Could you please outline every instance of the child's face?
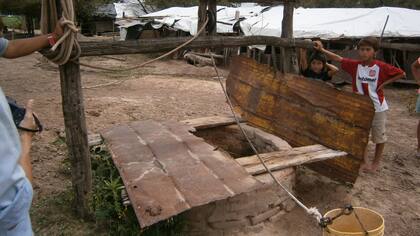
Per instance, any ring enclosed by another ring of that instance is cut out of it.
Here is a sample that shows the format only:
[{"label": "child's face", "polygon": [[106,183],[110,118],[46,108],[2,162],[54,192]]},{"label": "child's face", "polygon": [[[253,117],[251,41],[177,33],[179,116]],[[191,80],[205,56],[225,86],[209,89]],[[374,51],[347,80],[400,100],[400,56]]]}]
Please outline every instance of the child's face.
[{"label": "child's face", "polygon": [[373,47],[367,46],[361,46],[358,48],[359,58],[363,61],[369,61],[374,59],[375,57],[376,52]]},{"label": "child's face", "polygon": [[312,60],[311,64],[310,65],[311,70],[316,73],[321,73],[324,68],[324,65],[322,61],[318,60]]}]

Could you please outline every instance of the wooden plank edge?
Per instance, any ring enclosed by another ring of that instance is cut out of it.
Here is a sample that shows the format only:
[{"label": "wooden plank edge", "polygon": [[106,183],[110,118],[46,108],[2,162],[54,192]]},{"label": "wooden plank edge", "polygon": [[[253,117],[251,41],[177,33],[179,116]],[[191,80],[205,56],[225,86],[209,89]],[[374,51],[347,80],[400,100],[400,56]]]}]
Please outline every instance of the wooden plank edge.
[{"label": "wooden plank edge", "polygon": [[[209,117],[205,117],[199,118],[180,121],[180,123],[182,123],[186,125],[188,125],[195,129],[195,131],[219,127],[222,126],[226,126],[234,124],[236,124],[236,121],[234,117],[230,116],[213,116]],[[245,120],[239,117],[239,120],[242,124]]]}]

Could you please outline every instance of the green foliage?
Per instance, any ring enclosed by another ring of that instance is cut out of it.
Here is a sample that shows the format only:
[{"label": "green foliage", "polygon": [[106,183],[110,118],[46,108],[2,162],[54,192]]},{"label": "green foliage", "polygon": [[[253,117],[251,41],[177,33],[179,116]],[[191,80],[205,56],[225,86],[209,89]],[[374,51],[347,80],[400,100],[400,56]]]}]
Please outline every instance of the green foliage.
[{"label": "green foliage", "polygon": [[121,195],[121,191],[124,187],[123,183],[119,174],[113,163],[111,156],[102,145],[92,149],[93,191],[91,204],[98,226],[104,229],[111,235],[121,235],[128,236],[132,235],[153,236],[177,236],[181,234],[184,224],[180,217],[175,217],[166,221],[156,224],[144,231],[140,231],[140,227],[133,209],[122,204]]},{"label": "green foliage", "polygon": [[3,16],[5,17],[0,17],[2,22],[3,22],[3,25],[8,27],[10,29],[14,28],[17,29],[21,28],[23,23],[23,21],[22,17],[18,16]]},{"label": "green foliage", "polygon": [[24,15],[34,17],[40,16],[41,11],[40,2],[39,0],[12,0],[14,1],[6,0],[0,0],[0,8],[1,13],[5,14]]},{"label": "green foliage", "polygon": [[91,17],[95,15],[94,14],[98,6],[105,4],[111,3],[116,1],[110,0],[75,0],[75,6],[76,10],[77,18],[80,22],[85,22],[91,20]]}]

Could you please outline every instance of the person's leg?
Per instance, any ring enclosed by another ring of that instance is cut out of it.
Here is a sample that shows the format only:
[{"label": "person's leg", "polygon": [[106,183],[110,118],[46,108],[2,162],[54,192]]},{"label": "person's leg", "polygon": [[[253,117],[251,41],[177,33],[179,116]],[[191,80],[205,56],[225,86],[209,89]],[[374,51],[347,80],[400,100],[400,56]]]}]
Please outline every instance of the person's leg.
[{"label": "person's leg", "polygon": [[377,171],[379,169],[380,163],[383,157],[383,153],[385,145],[385,143],[379,143],[381,144],[376,144],[375,155],[374,159],[370,168],[371,171]]},{"label": "person's leg", "polygon": [[364,154],[364,161],[361,166],[360,169],[364,171],[369,171],[371,169],[371,165],[369,161],[368,154],[368,147],[366,147]]},{"label": "person's leg", "polygon": [[16,186],[16,191],[17,191],[15,199],[4,209],[0,209],[0,235],[15,236],[33,236],[32,227],[29,212],[31,206],[33,193],[32,187],[28,179],[26,179],[18,183],[19,186]]},{"label": "person's leg", "polygon": [[386,112],[377,112],[372,123],[372,141],[376,144],[374,160],[370,166],[371,167],[366,170],[371,171],[377,171],[379,168],[383,155],[385,144],[387,140],[386,133]]}]

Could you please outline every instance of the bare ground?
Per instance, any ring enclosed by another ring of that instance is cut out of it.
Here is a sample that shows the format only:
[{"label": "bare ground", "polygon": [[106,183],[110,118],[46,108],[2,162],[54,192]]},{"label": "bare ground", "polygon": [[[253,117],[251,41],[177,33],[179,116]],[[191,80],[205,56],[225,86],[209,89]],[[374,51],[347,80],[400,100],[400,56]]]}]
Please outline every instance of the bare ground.
[{"label": "bare ground", "polygon": [[[102,129],[120,123],[136,120],[152,119],[159,120],[180,120],[207,116],[229,114],[220,86],[214,78],[214,72],[210,67],[197,68],[178,61],[171,60],[158,62],[152,66],[132,72],[114,73],[105,73],[83,68],[82,73],[84,86],[90,86],[128,79],[123,84],[84,90],[86,116],[89,131],[95,133]],[[385,216],[386,224],[386,235],[396,235],[413,236],[420,235],[420,160],[415,158],[417,117],[410,115],[408,106],[412,106],[414,89],[390,87],[386,92],[391,108],[388,119],[389,142],[386,148],[382,171],[375,174],[362,174],[355,186],[351,187],[331,181],[303,168],[299,172],[297,191],[304,202],[310,206],[317,206],[323,212],[342,206],[350,201],[356,206],[362,206],[376,210]],[[68,200],[71,189],[69,166],[64,145],[57,135],[64,129],[62,116],[59,77],[56,67],[40,61],[40,55],[33,55],[17,60],[0,59],[1,70],[0,85],[6,94],[23,103],[32,98],[36,100],[35,110],[42,119],[46,127],[46,131],[35,139],[32,155],[35,179],[34,189],[36,193],[32,210],[32,221],[36,235],[97,235],[94,223],[83,222],[74,216]],[[267,225],[267,230],[282,235],[321,235],[321,231],[312,219],[308,217],[299,209],[295,209],[283,220],[273,225]],[[88,59],[84,59],[96,65],[116,67],[135,64],[146,59],[144,56],[119,56],[123,61],[97,57]],[[370,144],[369,148],[372,156],[374,145]]]}]

